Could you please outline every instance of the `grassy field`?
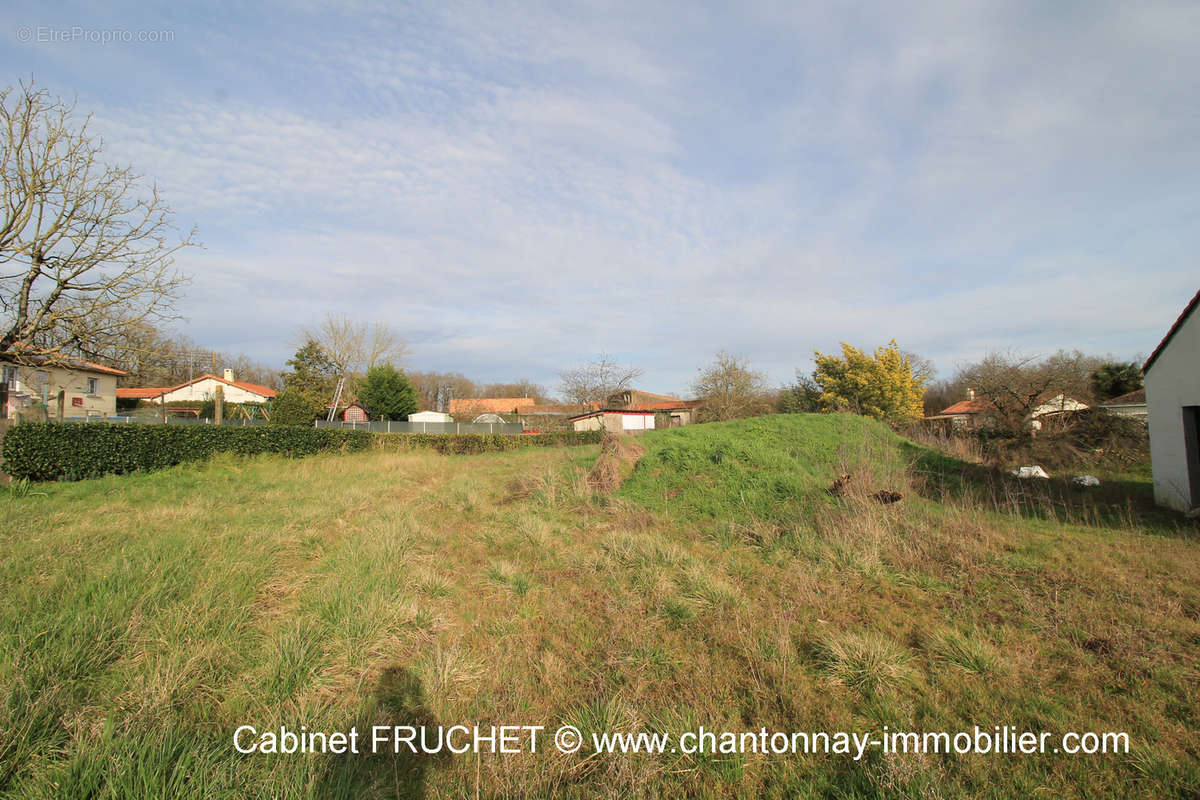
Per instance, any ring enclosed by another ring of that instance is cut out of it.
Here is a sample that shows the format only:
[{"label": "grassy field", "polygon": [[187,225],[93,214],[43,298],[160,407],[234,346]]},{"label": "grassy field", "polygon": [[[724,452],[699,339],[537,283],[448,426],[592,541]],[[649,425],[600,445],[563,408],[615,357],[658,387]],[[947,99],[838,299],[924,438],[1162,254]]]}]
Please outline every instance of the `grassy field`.
[{"label": "grassy field", "polygon": [[[646,454],[615,495],[588,488],[597,446],[463,456],[413,452],[216,461],[153,473],[64,484],[14,485],[0,501],[0,796],[13,798],[672,797],[1198,797],[1200,792],[1200,539],[1195,525],[1151,509],[1144,477],[1130,473],[1090,496],[1060,482],[1036,489],[922,450],[861,417],[799,415],[662,431],[640,438]],[[237,725],[334,731],[377,724],[534,724],[553,729],[567,722],[585,731],[792,730],[960,730],[1004,724],[1035,731],[1126,731],[1133,747],[1127,755],[865,755],[626,755],[560,754],[423,756],[239,755],[231,743]],[[878,489],[904,492],[902,502],[884,506],[870,497]],[[826,491],[840,474],[853,475],[840,498]]]}]

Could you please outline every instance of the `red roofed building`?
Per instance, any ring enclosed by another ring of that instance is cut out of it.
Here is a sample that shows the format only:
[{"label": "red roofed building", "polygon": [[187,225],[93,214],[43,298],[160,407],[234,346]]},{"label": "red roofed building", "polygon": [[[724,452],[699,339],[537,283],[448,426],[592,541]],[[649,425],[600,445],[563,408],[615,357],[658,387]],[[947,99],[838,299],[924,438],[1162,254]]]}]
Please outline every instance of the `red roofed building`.
[{"label": "red roofed building", "polygon": [[973,389],[967,388],[968,397],[955,403],[943,410],[936,416],[928,419],[947,420],[952,430],[974,429],[983,427],[994,419],[995,407],[989,400],[982,398],[977,398]]},{"label": "red roofed building", "polygon": [[232,370],[226,369],[223,377],[207,374],[172,387],[131,387],[116,389],[116,398],[145,400],[153,403],[168,402],[202,402],[213,400],[218,386],[222,388],[224,402],[233,404],[252,403],[267,403],[276,396],[276,392],[269,387],[244,381],[236,381]]}]

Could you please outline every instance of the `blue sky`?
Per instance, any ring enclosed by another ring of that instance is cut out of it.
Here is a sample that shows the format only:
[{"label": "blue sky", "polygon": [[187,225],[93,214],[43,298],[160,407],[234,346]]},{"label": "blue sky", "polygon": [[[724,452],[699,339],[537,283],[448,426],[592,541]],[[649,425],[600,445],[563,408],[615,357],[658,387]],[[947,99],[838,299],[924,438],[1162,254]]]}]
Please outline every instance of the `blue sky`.
[{"label": "blue sky", "polygon": [[[843,341],[870,348],[890,340],[932,359],[943,375],[992,348],[1044,354],[1064,347],[1128,358],[1149,352],[1200,283],[1195,254],[1200,248],[1200,4],[1147,3],[665,3],[313,4],[81,4],[7,3],[0,13],[0,51],[10,84],[29,76],[90,112],[110,157],[157,181],[185,229],[195,224],[205,248],[187,252],[178,263],[195,278],[179,308],[188,319],[178,327],[203,344],[281,364],[298,329],[331,311],[386,322],[410,340],[412,368],[459,371],[483,381],[528,377],[554,386],[556,371],[605,351],[645,369],[644,389],[681,392],[718,349],[744,356],[779,383]],[[73,28],[131,31],[130,42],[49,41]],[[137,42],[139,31],[170,31],[169,41]]]}]

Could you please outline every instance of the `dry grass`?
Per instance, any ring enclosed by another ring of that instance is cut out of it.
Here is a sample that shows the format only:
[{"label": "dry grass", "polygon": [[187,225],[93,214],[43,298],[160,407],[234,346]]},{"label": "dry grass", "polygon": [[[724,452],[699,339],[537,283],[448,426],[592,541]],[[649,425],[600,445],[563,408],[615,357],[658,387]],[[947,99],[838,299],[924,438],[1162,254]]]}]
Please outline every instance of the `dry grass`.
[{"label": "dry grass", "polygon": [[[1192,534],[1161,535],[1132,517],[1126,527],[1032,519],[959,495],[923,500],[924,477],[865,443],[847,442],[814,477],[799,514],[775,513],[742,484],[731,494],[729,519],[710,519],[685,505],[686,493],[653,514],[625,495],[595,492],[586,481],[597,447],[448,457],[424,453],[323,456],[300,462],[230,460],[157,474],[46,487],[48,496],[9,500],[0,585],[0,792],[8,796],[91,796],[450,797],[1073,796],[1189,796],[1197,782],[1196,708],[1200,674],[1200,545]],[[1131,757],[947,758],[873,756],[861,763],[837,758],[533,755],[412,760],[238,757],[228,738],[238,724],[336,729],[404,720],[456,724],[573,724],[587,731],[776,730],[969,729],[972,724],[1016,724],[1036,730],[1128,730],[1136,751]],[[838,499],[825,491],[844,465],[862,487]],[[881,487],[905,492],[905,501],[884,507],[869,497]],[[754,470],[722,463],[736,478]]]}]

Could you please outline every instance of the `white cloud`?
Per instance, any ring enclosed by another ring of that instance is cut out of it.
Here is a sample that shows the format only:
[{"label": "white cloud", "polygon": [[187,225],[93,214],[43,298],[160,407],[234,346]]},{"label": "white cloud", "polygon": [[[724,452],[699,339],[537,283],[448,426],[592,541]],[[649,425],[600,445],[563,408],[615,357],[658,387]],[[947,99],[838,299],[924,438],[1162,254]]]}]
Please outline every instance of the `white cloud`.
[{"label": "white cloud", "polygon": [[698,366],[723,347],[748,356],[779,380],[843,339],[869,348],[893,337],[948,369],[988,348],[1147,351],[1190,294],[1197,234],[1183,228],[1196,197],[1185,177],[1200,167],[1200,117],[1193,100],[1195,6],[1167,3],[1100,5],[1068,11],[1001,4],[915,4],[878,10],[769,4],[733,15],[699,7],[450,5],[394,10],[365,3],[352,15],[317,28],[323,10],[294,11],[298,33],[234,53],[238,37],[221,30],[193,31],[193,45],[220,75],[242,71],[246,82],[223,99],[182,88],[135,101],[98,94],[81,98],[115,156],[157,179],[187,225],[196,220],[208,247],[181,262],[199,277],[186,306],[196,339],[282,361],[292,329],[332,309],[383,319],[411,335],[418,364],[497,378],[521,375],[552,382],[554,368],[604,350],[629,354],[649,369],[650,388],[682,390]]}]

